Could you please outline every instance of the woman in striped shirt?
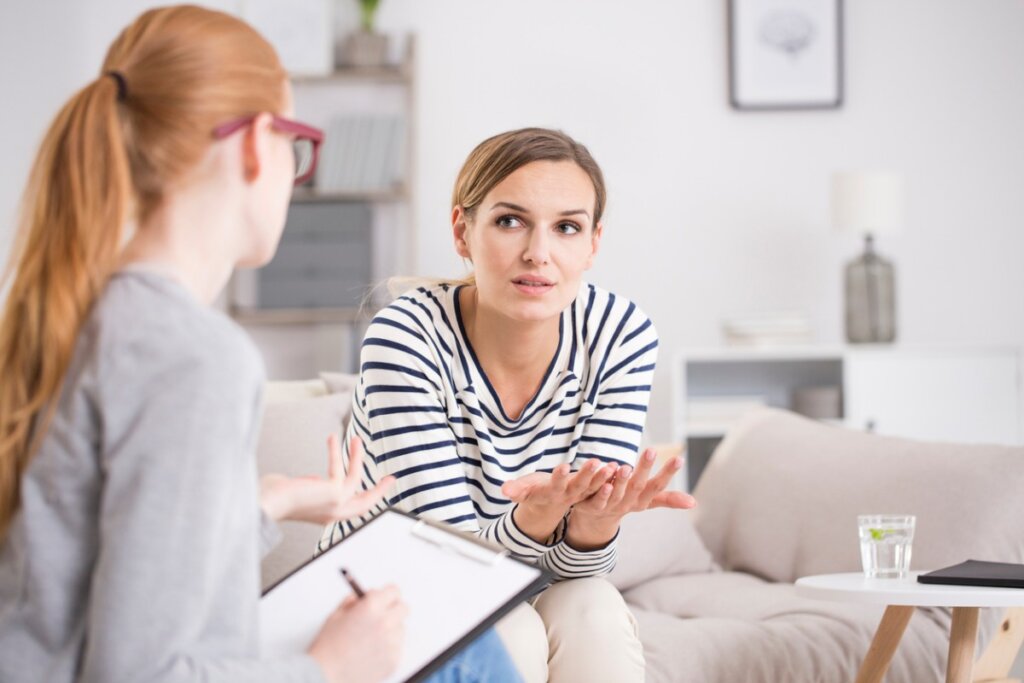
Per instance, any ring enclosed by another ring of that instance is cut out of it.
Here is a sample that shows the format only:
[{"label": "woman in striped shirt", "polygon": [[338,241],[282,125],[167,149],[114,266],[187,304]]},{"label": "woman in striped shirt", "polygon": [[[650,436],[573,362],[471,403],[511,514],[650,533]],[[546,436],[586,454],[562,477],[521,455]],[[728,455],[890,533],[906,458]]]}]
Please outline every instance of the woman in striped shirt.
[{"label": "woman in striped shirt", "polygon": [[[479,144],[466,161],[454,188],[452,222],[456,252],[474,265],[471,279],[421,287],[400,297],[374,318],[362,344],[360,373],[348,435],[364,442],[363,486],[370,489],[386,475],[397,479],[387,504],[470,531],[546,568],[562,579],[533,601],[534,616],[520,616],[521,627],[509,647],[528,680],[643,681],[643,655],[633,619],[617,591],[597,576],[610,572],[615,560],[615,538],[623,515],[657,506],[692,507],[691,497],[664,489],[682,463],[677,457],[652,477],[653,451],[638,455],[659,343],[652,322],[630,301],[582,281],[600,246],[605,190],[601,171],[585,147],[560,132],[533,128],[499,134]],[[324,548],[364,522],[362,518],[329,526],[320,545]],[[529,662],[519,645],[531,620],[541,636]]]}]

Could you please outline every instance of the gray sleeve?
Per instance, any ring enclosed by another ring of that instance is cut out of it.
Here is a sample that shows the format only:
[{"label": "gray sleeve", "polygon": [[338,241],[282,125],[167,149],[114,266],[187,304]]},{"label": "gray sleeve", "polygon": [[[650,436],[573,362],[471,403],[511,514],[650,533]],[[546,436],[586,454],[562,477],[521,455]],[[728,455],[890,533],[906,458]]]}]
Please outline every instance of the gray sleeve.
[{"label": "gray sleeve", "polygon": [[[91,582],[86,640],[78,679],[84,683],[115,681],[177,682],[324,681],[318,665],[306,655],[274,660],[257,659],[258,578],[235,581],[239,572],[257,571],[259,530],[252,506],[256,501],[255,467],[246,436],[252,427],[253,381],[246,381],[246,365],[225,360],[222,353],[185,351],[171,359],[150,359],[158,369],[121,366],[104,380],[102,466],[105,481],[100,507],[100,548]],[[233,583],[243,587],[232,593]]]}]

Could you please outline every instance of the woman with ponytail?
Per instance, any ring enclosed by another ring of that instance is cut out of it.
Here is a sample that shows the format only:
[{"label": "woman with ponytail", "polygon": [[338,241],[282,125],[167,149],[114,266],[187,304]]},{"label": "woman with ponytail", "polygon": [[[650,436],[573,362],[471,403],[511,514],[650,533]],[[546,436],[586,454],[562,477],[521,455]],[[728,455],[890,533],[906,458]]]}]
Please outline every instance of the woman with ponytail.
[{"label": "woman with ponytail", "polygon": [[[273,541],[275,520],[294,519],[323,524],[363,513],[379,500],[391,482],[357,493],[358,475],[345,476],[339,442],[330,440],[328,478],[267,477],[258,486],[254,454],[264,376],[260,356],[239,327],[210,307],[235,267],[257,267],[271,260],[280,237],[292,185],[311,176],[321,132],[289,119],[292,106],[288,80],[272,47],[248,25],[228,15],[188,5],[149,10],[123,31],[109,49],[99,76],[64,105],[46,135],[29,178],[0,329],[0,681],[352,681],[381,681],[398,663],[406,608],[392,586],[341,603],[303,655],[260,660],[257,630],[260,549]],[[492,633],[440,674],[446,680],[519,680]],[[347,445],[358,463],[359,442]]]}]

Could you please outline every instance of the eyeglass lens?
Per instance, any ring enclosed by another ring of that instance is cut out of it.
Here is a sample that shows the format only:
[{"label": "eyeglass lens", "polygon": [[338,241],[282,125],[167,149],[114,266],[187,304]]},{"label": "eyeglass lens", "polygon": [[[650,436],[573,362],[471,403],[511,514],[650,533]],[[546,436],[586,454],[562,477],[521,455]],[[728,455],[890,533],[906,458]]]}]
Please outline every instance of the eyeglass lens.
[{"label": "eyeglass lens", "polygon": [[308,139],[299,138],[294,140],[292,144],[295,161],[295,177],[299,178],[310,172],[312,166],[314,153],[313,142]]}]

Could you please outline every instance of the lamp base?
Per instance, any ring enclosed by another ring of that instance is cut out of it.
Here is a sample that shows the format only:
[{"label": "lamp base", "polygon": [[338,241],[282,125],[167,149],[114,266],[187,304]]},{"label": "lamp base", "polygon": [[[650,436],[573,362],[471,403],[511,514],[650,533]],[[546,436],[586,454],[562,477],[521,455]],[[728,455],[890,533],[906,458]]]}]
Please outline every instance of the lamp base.
[{"label": "lamp base", "polygon": [[892,343],[896,337],[895,269],[892,263],[875,252],[872,235],[866,235],[865,251],[856,259],[847,264],[845,270],[845,328],[847,340],[852,343]]}]

